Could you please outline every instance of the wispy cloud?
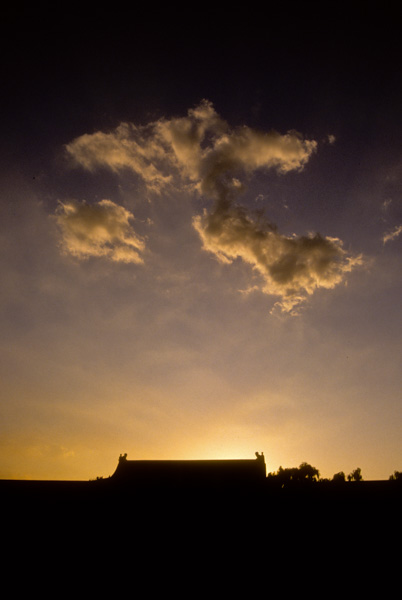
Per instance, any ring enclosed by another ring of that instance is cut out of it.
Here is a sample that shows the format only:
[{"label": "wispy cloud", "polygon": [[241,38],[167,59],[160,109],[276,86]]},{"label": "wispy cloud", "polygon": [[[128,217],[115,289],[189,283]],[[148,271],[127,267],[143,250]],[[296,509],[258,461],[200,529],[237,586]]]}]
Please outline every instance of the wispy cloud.
[{"label": "wispy cloud", "polygon": [[[201,239],[205,250],[216,256],[218,260],[228,263],[239,257],[252,266],[262,277],[261,289],[264,293],[279,297],[278,304],[284,312],[295,312],[297,306],[319,288],[332,288],[341,282],[346,274],[363,261],[361,256],[352,256],[345,251],[341,240],[316,234],[301,236],[287,236],[278,232],[275,226],[262,218],[257,219],[237,202],[251,175],[258,170],[274,170],[281,174],[302,170],[319,147],[315,140],[304,139],[298,132],[292,131],[282,134],[275,131],[263,132],[244,126],[233,128],[219,116],[210,102],[205,100],[182,117],[163,119],[141,126],[124,123],[111,132],[80,136],[65,147],[76,163],[87,169],[107,167],[115,171],[129,168],[139,176],[150,190],[160,193],[169,186],[179,186],[214,201],[214,207],[193,219],[193,225]],[[82,243],[86,251],[86,241],[76,240],[75,231],[72,239],[79,249]],[[103,251],[106,244],[96,242],[95,251]],[[142,248],[137,245],[130,251],[135,252]],[[335,141],[334,136],[329,136],[330,144]]]},{"label": "wispy cloud", "polygon": [[129,123],[121,123],[116,129],[108,133],[100,132],[82,135],[66,145],[67,153],[75,163],[91,171],[106,167],[115,172],[119,172],[125,169],[129,169],[139,174],[150,188],[158,191],[171,181],[171,175],[164,173],[166,160],[165,149],[155,133],[155,126],[139,127]]},{"label": "wispy cloud", "polygon": [[129,263],[143,263],[141,254],[145,247],[144,240],[135,233],[130,223],[134,217],[129,211],[111,201],[105,199],[93,205],[72,200],[59,204],[55,218],[61,232],[61,245],[64,252],[71,254],[81,259],[92,257],[105,257],[113,261]]},{"label": "wispy cloud", "polygon": [[402,225],[398,225],[391,231],[384,233],[383,238],[383,244],[387,243],[387,242],[395,240],[402,232]]}]

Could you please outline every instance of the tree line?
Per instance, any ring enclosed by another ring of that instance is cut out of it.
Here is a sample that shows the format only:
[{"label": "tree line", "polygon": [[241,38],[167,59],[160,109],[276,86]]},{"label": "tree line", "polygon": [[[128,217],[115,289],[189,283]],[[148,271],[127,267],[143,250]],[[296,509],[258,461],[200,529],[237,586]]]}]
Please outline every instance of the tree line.
[{"label": "tree line", "polygon": [[[332,483],[357,482],[363,481],[362,471],[360,467],[355,468],[347,475],[342,471],[335,473],[331,479],[325,478],[321,478],[319,470],[306,462],[302,462],[299,467],[287,468],[279,467],[278,471],[268,473],[267,477],[267,481],[279,485],[283,487],[292,483],[334,482]],[[390,481],[398,481],[402,482],[402,472],[396,471],[388,477]]]}]

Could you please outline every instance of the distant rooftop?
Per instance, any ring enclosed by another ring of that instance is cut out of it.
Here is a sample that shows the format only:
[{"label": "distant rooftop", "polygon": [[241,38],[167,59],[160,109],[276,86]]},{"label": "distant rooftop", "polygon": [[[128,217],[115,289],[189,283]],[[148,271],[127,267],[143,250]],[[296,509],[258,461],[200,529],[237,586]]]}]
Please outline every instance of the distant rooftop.
[{"label": "distant rooftop", "polygon": [[216,459],[206,460],[127,460],[127,454],[120,455],[117,467],[111,478],[114,481],[124,483],[178,483],[182,484],[191,483],[235,483],[248,483],[262,481],[266,476],[266,469],[264,455],[257,452],[255,459],[232,459],[220,460]]}]

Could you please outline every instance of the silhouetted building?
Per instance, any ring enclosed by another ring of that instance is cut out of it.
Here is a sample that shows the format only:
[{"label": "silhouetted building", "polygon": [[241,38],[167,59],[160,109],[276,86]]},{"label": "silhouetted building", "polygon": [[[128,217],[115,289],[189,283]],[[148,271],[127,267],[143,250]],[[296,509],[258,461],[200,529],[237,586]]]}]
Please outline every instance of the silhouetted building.
[{"label": "silhouetted building", "polygon": [[256,453],[256,459],[203,460],[127,460],[127,454],[120,456],[117,468],[111,478],[113,482],[131,485],[180,485],[184,486],[209,484],[216,485],[244,485],[263,482],[266,477],[266,467],[263,453]]}]

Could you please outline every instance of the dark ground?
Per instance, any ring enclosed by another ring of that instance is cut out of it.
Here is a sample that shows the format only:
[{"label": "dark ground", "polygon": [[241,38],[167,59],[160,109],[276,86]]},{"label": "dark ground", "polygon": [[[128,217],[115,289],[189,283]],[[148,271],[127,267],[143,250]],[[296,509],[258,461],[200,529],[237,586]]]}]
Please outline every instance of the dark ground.
[{"label": "dark ground", "polygon": [[11,578],[17,588],[40,589],[57,596],[62,591],[93,597],[100,592],[118,598],[123,593],[145,598],[174,593],[178,597],[231,597],[235,594],[251,598],[280,593],[309,590],[313,596],[370,592],[373,586],[380,585],[383,597],[393,597],[396,593],[386,594],[387,586],[394,589],[401,562],[401,511],[402,487],[390,482],[372,482],[348,483],[338,486],[321,484],[286,490],[272,489],[264,485],[244,488],[211,486],[187,488],[151,486],[147,488],[111,485],[109,479],[91,482],[44,482],[0,481],[4,529],[3,544],[6,558],[3,581],[16,568],[19,575]]}]

